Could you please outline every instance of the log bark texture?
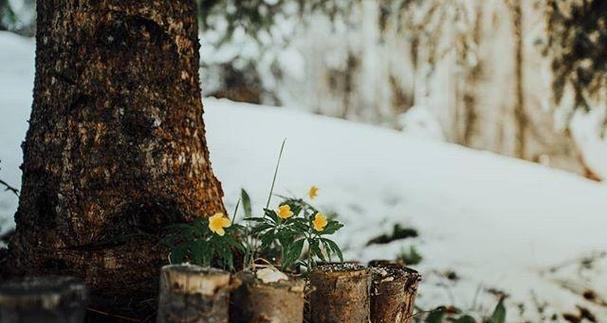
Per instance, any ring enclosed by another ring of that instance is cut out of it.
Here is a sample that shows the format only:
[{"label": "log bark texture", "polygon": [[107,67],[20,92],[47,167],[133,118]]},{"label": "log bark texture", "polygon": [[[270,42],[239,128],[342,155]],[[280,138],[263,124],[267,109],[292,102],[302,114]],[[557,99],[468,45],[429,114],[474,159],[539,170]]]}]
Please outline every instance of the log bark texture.
[{"label": "log bark texture", "polygon": [[169,265],[163,267],[161,272],[159,301],[157,323],[228,323],[230,292],[234,286],[230,273],[214,269],[207,269],[192,265]]},{"label": "log bark texture", "polygon": [[80,323],[84,321],[88,295],[85,285],[78,279],[70,277],[49,276],[45,277],[30,277],[5,283],[0,286],[0,322],[5,323]]},{"label": "log bark texture", "polygon": [[371,267],[372,277],[370,311],[370,321],[373,323],[408,323],[413,322],[413,313],[416,295],[421,276],[417,271],[397,264],[378,264]]},{"label": "log bark texture", "polygon": [[165,261],[167,253],[159,247],[158,240],[165,225],[224,211],[221,185],[213,175],[206,146],[198,72],[199,50],[196,6],[194,0],[38,0],[37,4],[36,71],[33,107],[24,148],[22,191],[16,218],[16,235],[10,246],[14,272],[29,274],[45,272],[67,274],[82,277],[94,292],[111,295],[148,295],[157,291],[158,270]]},{"label": "log bark texture", "polygon": [[242,283],[240,287],[232,293],[230,309],[230,322],[235,323],[286,323],[303,322],[304,300],[304,290],[305,284],[303,280],[292,278],[288,281],[281,281],[270,283],[264,283],[255,278],[254,274],[247,272],[243,272],[237,276]]},{"label": "log bark texture", "polygon": [[341,264],[333,264],[321,265],[313,270],[310,279],[313,290],[310,297],[311,317],[312,322],[317,323],[364,323],[369,322],[370,312],[370,307],[369,291],[371,280],[370,270],[361,265],[346,263]]}]

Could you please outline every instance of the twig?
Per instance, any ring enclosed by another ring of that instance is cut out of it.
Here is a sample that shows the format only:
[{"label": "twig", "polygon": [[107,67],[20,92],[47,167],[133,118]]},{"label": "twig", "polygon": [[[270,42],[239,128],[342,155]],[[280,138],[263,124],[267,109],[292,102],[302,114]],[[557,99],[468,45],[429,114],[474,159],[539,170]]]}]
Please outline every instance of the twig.
[{"label": "twig", "polygon": [[13,193],[18,197],[19,197],[19,190],[10,185],[1,179],[0,180],[0,184],[4,186],[5,186],[5,191],[9,191]]},{"label": "twig", "polygon": [[88,307],[87,310],[95,313],[103,315],[109,317],[117,318],[119,319],[128,321],[133,322],[141,322],[140,320],[130,317],[119,315],[113,314],[103,311],[95,309],[91,307]]}]

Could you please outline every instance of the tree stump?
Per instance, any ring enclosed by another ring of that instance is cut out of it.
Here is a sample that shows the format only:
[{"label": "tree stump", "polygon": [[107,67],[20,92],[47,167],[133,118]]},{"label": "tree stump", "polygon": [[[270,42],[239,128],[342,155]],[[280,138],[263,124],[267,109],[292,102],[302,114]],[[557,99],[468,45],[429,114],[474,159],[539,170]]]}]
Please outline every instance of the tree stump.
[{"label": "tree stump", "polygon": [[163,267],[161,271],[159,303],[157,321],[159,323],[195,322],[214,323],[228,323],[229,295],[235,284],[231,279],[230,273],[221,270],[210,268],[204,268],[194,265],[184,264],[182,265],[168,265]]},{"label": "tree stump", "polygon": [[286,323],[303,322],[304,298],[304,291],[305,283],[303,280],[291,277],[288,281],[283,280],[275,282],[265,283],[256,278],[252,272],[241,272],[237,277],[243,282],[238,289],[234,291],[231,297],[230,314],[230,322],[235,323],[244,323],[251,322],[260,323],[265,322],[270,323]]},{"label": "tree stump", "polygon": [[0,323],[80,323],[84,321],[88,296],[86,286],[79,280],[75,278],[62,276],[49,276],[45,277],[29,277],[7,282],[0,286]]},{"label": "tree stump", "polygon": [[350,263],[339,263],[337,264],[326,264],[316,267],[312,272],[310,280],[313,290],[311,294],[311,318],[313,323],[360,323],[369,321],[370,311],[369,291],[371,280],[370,271],[362,265]]},{"label": "tree stump", "polygon": [[414,305],[418,286],[421,279],[421,275],[417,271],[398,264],[393,264],[379,263],[371,267],[372,278],[370,310],[371,318],[371,323],[408,323],[412,322]]}]

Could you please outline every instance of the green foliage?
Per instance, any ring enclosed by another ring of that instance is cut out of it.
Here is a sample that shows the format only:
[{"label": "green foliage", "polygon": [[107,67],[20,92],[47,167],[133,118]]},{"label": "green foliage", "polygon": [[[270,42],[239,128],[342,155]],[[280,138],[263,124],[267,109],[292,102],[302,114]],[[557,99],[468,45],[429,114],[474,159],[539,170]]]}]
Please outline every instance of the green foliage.
[{"label": "green foliage", "polygon": [[[324,262],[331,261],[336,257],[343,261],[342,251],[338,245],[328,237],[344,226],[336,220],[325,216],[314,207],[303,199],[283,197],[276,210],[269,209],[285,144],[283,140],[274,174],[267,203],[261,216],[254,216],[250,195],[242,188],[240,199],[235,208],[232,223],[222,215],[216,215],[210,218],[196,219],[191,223],[183,223],[169,227],[169,233],[162,241],[171,248],[170,258],[172,263],[185,261],[204,266],[219,265],[225,268],[234,269],[233,251],[241,252],[243,258],[243,269],[254,266],[255,260],[261,257],[272,264],[285,270],[292,270],[297,265],[301,265],[309,269],[319,260]],[[244,211],[243,221],[246,225],[234,224],[238,208],[241,204]],[[312,200],[316,195],[310,193]],[[308,251],[303,253],[307,245]]]},{"label": "green foliage", "polygon": [[550,0],[546,2],[546,19],[548,42],[545,53],[552,58],[552,68],[554,75],[552,86],[557,104],[561,101],[566,85],[570,84],[573,88],[575,96],[575,107],[588,110],[590,106],[589,99],[598,99],[601,94],[607,80],[607,57],[604,52],[607,45],[607,31],[604,27],[607,22],[607,2],[602,0],[572,1]]},{"label": "green foliage", "polygon": [[329,1],[321,0],[277,0],[273,1],[261,0],[197,0],[198,11],[201,28],[205,30],[216,29],[218,25],[225,25],[225,32],[220,44],[230,40],[237,29],[257,39],[260,32],[272,33],[272,29],[280,19],[285,19],[301,17],[306,13],[319,12],[327,15],[332,19],[349,11],[351,7],[350,0],[336,0]]},{"label": "green foliage", "polygon": [[397,256],[397,261],[401,262],[407,265],[407,266],[411,266],[419,264],[423,259],[423,257],[417,250],[414,246],[410,246],[409,250],[403,249],[402,248],[400,252]]},{"label": "green foliage", "polygon": [[420,317],[416,318],[416,322],[433,323],[453,322],[458,323],[479,323],[483,322],[492,323],[506,323],[506,310],[503,303],[503,297],[496,306],[491,317],[480,320],[475,319],[473,315],[462,313],[459,309],[451,307],[449,308],[442,306],[428,312],[428,313],[423,321]]},{"label": "green foliage", "polygon": [[209,227],[209,219],[205,218],[203,219],[199,218],[190,223],[186,223],[176,224],[169,227],[169,234],[162,240],[166,245],[171,248],[170,259],[171,263],[177,263],[188,262],[207,267],[212,266],[216,266],[227,269],[234,269],[234,251],[244,252],[245,248],[238,238],[239,232],[243,230],[242,226],[234,224],[225,229],[225,234],[222,236],[212,232]]},{"label": "green foliage", "polygon": [[490,319],[490,323],[505,323],[506,321],[506,310],[503,304],[503,297],[498,303]]},{"label": "green foliage", "polygon": [[[276,210],[265,208],[263,216],[244,218],[251,223],[251,233],[253,237],[261,242],[259,254],[273,254],[278,250],[278,256],[275,260],[277,265],[284,270],[293,269],[293,265],[301,265],[309,269],[319,261],[333,261],[336,257],[343,262],[342,252],[338,244],[327,237],[338,231],[344,225],[333,219],[327,219],[326,226],[317,232],[313,222],[317,217],[325,217],[322,213],[303,199],[285,198],[280,202],[279,207],[287,205],[292,215],[281,218]],[[308,246],[308,251],[304,253],[304,246]]]},{"label": "green foliage", "polygon": [[418,232],[414,229],[410,228],[404,228],[399,225],[401,224],[394,224],[393,230],[391,234],[383,234],[372,239],[368,241],[367,245],[378,244],[386,244],[396,240],[404,239],[412,237],[413,238],[418,236]]},{"label": "green foliage", "polygon": [[7,30],[17,22],[17,18],[15,13],[12,8],[8,0],[0,0],[0,30]]}]

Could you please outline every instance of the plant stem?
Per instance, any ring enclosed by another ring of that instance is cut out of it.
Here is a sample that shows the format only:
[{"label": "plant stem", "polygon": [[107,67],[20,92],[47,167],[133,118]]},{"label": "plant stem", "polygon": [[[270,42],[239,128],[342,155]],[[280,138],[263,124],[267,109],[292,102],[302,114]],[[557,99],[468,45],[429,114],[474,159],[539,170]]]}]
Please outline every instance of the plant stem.
[{"label": "plant stem", "polygon": [[284,149],[286,141],[286,137],[282,143],[274,174],[272,182],[271,187],[266,206],[266,209],[269,208],[270,203],[274,188],[277,176],[280,163]]}]

